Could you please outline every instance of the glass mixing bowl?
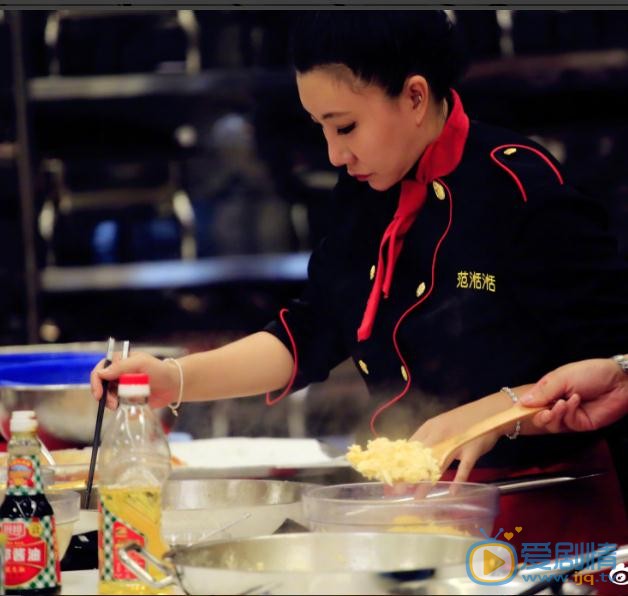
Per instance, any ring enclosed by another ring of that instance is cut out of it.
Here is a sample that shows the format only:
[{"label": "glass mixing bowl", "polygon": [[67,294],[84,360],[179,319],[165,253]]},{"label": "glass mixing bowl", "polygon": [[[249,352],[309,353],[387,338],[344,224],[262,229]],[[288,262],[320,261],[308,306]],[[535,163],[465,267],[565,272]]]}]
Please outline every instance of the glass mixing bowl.
[{"label": "glass mixing bowl", "polygon": [[303,496],[304,515],[311,530],[337,532],[349,531],[378,532],[410,532],[473,536],[482,536],[482,529],[490,536],[498,510],[499,488],[490,485],[475,483],[457,483],[441,481],[433,484],[429,482],[392,486],[376,482],[334,485],[308,489]]}]

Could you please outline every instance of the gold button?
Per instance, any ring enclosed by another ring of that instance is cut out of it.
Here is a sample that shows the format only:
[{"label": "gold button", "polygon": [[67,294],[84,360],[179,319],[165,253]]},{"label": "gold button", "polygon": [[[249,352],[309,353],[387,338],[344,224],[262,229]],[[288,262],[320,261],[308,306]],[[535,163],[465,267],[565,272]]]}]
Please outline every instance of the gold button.
[{"label": "gold button", "polygon": [[424,294],[425,290],[426,290],[426,286],[425,282],[421,282],[417,288],[416,291],[416,296],[419,297]]},{"label": "gold button", "polygon": [[504,152],[505,155],[511,155],[517,152],[517,148],[513,147],[512,147],[505,149]]},{"label": "gold button", "polygon": [[437,198],[440,200],[444,200],[446,196],[445,190],[443,186],[443,185],[436,181],[432,182],[433,189]]},{"label": "gold button", "polygon": [[361,369],[364,373],[368,375],[369,373],[368,367],[366,363],[362,360],[360,359],[358,362],[358,364]]},{"label": "gold button", "polygon": [[371,269],[370,267],[370,272],[369,274],[370,280],[373,280],[375,276],[376,270],[376,266],[374,265],[372,265]]},{"label": "gold button", "polygon": [[404,381],[406,381],[408,380],[408,376],[406,370],[404,366],[401,366],[401,375]]}]

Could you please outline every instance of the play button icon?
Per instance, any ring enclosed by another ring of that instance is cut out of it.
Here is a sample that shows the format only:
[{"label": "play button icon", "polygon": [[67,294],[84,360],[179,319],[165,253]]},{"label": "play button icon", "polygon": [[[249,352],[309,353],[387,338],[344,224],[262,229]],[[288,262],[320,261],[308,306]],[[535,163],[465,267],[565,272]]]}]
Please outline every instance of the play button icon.
[{"label": "play button icon", "polygon": [[500,567],[507,562],[496,554],[492,552],[486,547],[483,551],[483,575],[488,576]]},{"label": "play button icon", "polygon": [[517,566],[517,556],[512,544],[493,539],[473,543],[467,553],[467,574],[473,582],[485,585],[494,585],[503,584],[511,581],[515,574]]}]

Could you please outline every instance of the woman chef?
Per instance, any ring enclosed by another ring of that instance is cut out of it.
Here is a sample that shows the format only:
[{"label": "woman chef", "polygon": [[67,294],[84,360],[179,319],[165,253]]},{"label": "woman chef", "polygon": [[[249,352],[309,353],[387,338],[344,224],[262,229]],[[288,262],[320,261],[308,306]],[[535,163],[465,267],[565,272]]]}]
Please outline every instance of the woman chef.
[{"label": "woman chef", "polygon": [[[92,372],[92,391],[99,399],[103,381],[134,370],[150,374],[153,406],[159,407],[182,398],[186,401],[226,398],[281,391],[277,397],[266,396],[269,405],[299,387],[326,379],[330,370],[348,357],[354,361],[377,406],[369,413],[371,432],[391,437],[410,436],[427,417],[497,391],[491,412],[511,406],[513,397],[498,388],[531,382],[562,363],[624,350],[628,327],[627,271],[618,258],[615,240],[609,235],[599,203],[569,187],[555,158],[540,145],[518,134],[470,120],[456,89],[463,63],[453,26],[443,11],[324,11],[302,13],[294,33],[294,61],[300,102],[326,138],[330,162],[339,169],[327,235],[310,257],[307,287],[300,298],[285,306],[265,329],[216,350],[188,355],[173,362],[163,362],[143,353]],[[524,436],[514,426],[497,446],[480,461],[481,480],[548,470],[563,473],[572,462],[590,462],[606,474],[605,492],[582,483],[588,511],[597,506],[595,528],[573,528],[571,514],[562,519],[552,507],[565,507],[565,495],[538,494],[528,509],[503,522],[525,527],[528,538],[545,536],[551,524],[555,540],[586,535],[588,539],[619,540],[616,513],[623,510],[606,445],[599,435]],[[525,526],[528,518],[536,520],[537,530]]]}]

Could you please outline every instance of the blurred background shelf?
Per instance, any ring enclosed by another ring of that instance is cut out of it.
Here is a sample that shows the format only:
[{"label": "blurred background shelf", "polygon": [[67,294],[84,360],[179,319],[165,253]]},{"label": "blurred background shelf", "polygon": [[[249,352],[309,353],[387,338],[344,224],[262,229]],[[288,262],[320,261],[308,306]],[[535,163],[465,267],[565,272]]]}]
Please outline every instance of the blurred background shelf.
[{"label": "blurred background shelf", "polygon": [[151,96],[160,97],[165,95],[182,96],[197,95],[208,96],[215,101],[222,101],[250,106],[252,100],[251,96],[252,80],[265,74],[257,70],[244,69],[236,71],[225,71],[200,72],[196,74],[175,73],[169,74],[134,74],[79,76],[50,76],[33,78],[29,83],[29,94],[33,102],[118,99]]},{"label": "blurred background shelf", "polygon": [[[112,99],[170,95],[181,96],[195,95],[208,96],[215,101],[228,101],[250,106],[256,99],[250,95],[260,84],[292,84],[293,74],[289,68],[272,72],[258,68],[243,68],[236,71],[225,69],[199,72],[195,74],[176,73],[168,74],[135,74],[80,76],[55,76],[35,77],[29,81],[29,94],[32,101],[39,102]],[[555,55],[511,56],[495,59],[481,59],[471,65],[463,85],[465,89],[472,90],[478,85],[483,86],[498,83],[504,87],[494,91],[511,92],[513,84],[519,86],[519,91],[526,93],[550,94],[555,90],[579,89],[584,88],[591,90],[592,84],[624,90],[628,85],[625,74],[628,74],[628,51],[621,49],[604,49],[567,52]]]},{"label": "blurred background shelf", "polygon": [[[323,136],[301,108],[288,55],[288,33],[294,10],[143,10],[136,8],[103,11],[65,10],[0,11],[0,284],[0,344],[86,341],[112,334],[139,342],[180,345],[189,350],[208,349],[257,330],[304,288],[308,254],[323,236],[337,171],[329,165]],[[628,111],[628,10],[462,10],[449,11],[461,30],[472,63],[458,90],[471,117],[531,135],[553,152],[575,185],[604,203],[624,254],[628,254]],[[368,411],[364,389],[352,366],[343,364],[324,385],[268,410],[259,399],[195,405],[183,412],[177,424],[197,437],[225,434],[281,434],[343,435],[356,426],[355,411]]]},{"label": "blurred background shelf", "polygon": [[45,292],[73,292],[107,290],[138,290],[193,287],[197,288],[239,282],[304,282],[307,277],[307,265],[310,253],[303,252],[280,255],[248,255],[205,258],[184,262],[173,260],[150,263],[143,263],[93,266],[85,267],[46,267],[41,271],[41,289]]}]

